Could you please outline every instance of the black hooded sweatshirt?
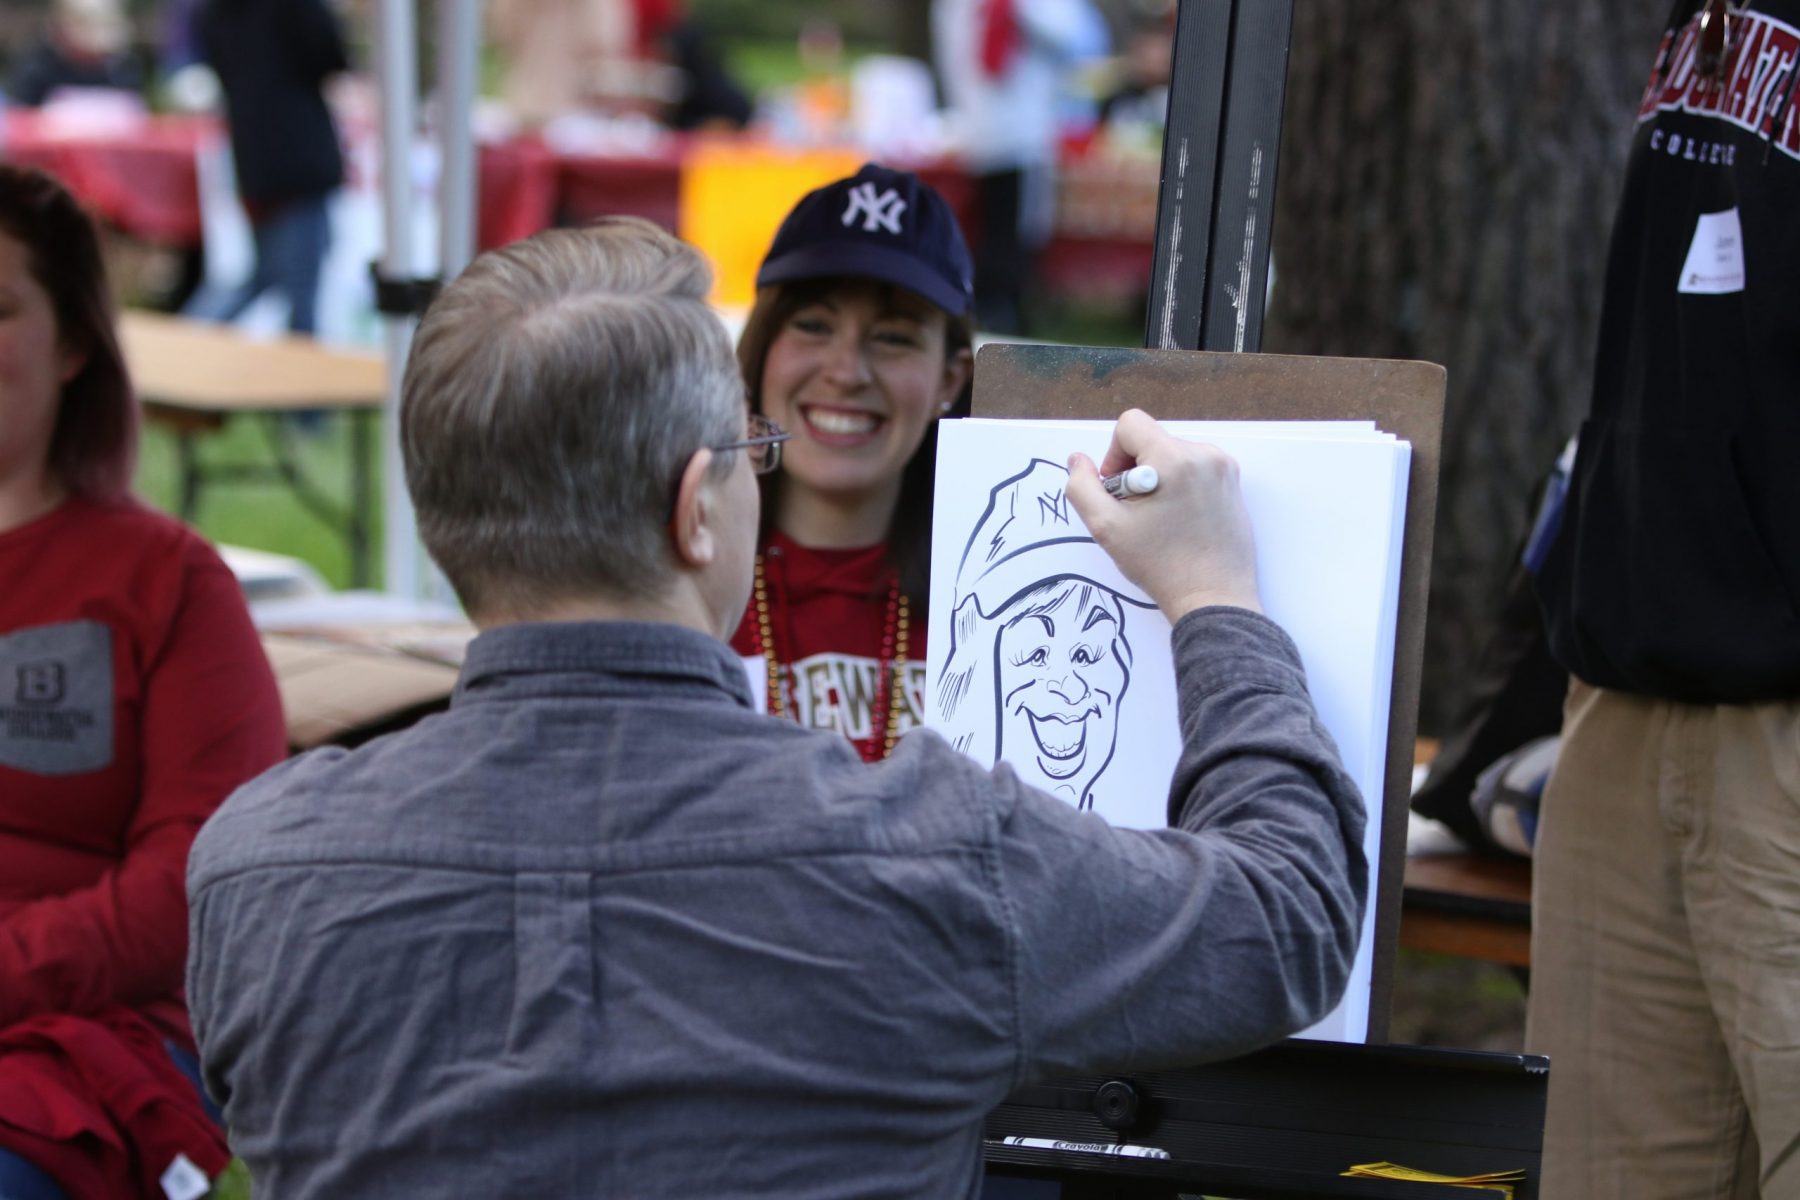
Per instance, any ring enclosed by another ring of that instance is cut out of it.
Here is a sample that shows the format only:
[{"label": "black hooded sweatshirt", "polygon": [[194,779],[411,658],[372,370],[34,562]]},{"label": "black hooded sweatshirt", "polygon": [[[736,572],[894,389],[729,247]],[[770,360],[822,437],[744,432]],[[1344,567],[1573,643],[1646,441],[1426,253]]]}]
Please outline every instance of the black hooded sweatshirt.
[{"label": "black hooded sweatshirt", "polygon": [[1731,34],[1719,65],[1709,78],[1702,65],[1699,2],[1677,4],[1643,100],[1610,250],[1593,398],[1562,520],[1538,580],[1554,653],[1577,677],[1599,686],[1694,704],[1741,703],[1800,698],[1800,110],[1794,99],[1800,80],[1800,0],[1754,0],[1731,11]]}]

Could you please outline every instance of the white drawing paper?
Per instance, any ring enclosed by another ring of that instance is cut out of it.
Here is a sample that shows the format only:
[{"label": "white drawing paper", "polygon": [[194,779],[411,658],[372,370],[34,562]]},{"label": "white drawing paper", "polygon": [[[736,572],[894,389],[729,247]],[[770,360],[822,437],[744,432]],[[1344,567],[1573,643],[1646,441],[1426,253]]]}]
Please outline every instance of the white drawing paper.
[{"label": "white drawing paper", "polygon": [[[984,764],[1005,760],[1028,782],[1119,825],[1148,828],[1166,825],[1169,780],[1180,748],[1168,622],[1092,540],[1066,496],[1066,456],[1079,449],[1099,462],[1111,438],[1112,422],[962,420],[940,426],[928,637],[927,722]],[[1365,851],[1373,871],[1378,861],[1409,445],[1362,422],[1178,422],[1165,425],[1178,435],[1216,443],[1237,460],[1257,548],[1259,585],[1265,610],[1299,646],[1314,704],[1369,805]],[[1361,948],[1343,1004],[1302,1036],[1358,1041],[1366,1038],[1374,917],[1371,899]]]}]

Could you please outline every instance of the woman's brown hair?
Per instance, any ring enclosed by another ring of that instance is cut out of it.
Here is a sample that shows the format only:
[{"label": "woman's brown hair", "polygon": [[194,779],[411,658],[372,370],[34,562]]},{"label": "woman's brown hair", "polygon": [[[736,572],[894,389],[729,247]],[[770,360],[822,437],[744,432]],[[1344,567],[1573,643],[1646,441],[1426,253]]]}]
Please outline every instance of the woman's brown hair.
[{"label": "woman's brown hair", "polygon": [[50,297],[60,346],[81,356],[82,366],[62,388],[48,456],[49,467],[71,492],[98,497],[117,497],[129,491],[138,445],[138,410],[118,338],[97,231],[87,213],[61,184],[41,170],[0,163],[0,230],[23,245],[31,275]]}]

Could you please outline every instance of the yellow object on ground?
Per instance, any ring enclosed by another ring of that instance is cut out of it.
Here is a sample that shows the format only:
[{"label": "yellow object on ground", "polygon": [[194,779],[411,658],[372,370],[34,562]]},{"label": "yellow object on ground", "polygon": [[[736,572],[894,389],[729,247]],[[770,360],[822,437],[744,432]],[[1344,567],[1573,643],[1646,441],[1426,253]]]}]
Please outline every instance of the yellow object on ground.
[{"label": "yellow object on ground", "polygon": [[1513,1184],[1523,1181],[1526,1173],[1521,1169],[1466,1176],[1451,1176],[1405,1167],[1394,1163],[1380,1162],[1353,1166],[1342,1174],[1347,1177],[1378,1178],[1418,1182],[1429,1182],[1499,1193],[1510,1200],[1514,1193]]}]

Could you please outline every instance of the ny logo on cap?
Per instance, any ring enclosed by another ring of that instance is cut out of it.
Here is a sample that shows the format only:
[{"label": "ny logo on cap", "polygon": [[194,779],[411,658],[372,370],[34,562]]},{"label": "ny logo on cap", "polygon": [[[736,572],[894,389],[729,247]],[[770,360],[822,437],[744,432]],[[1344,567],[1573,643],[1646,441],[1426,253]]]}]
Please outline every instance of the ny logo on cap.
[{"label": "ny logo on cap", "polygon": [[901,233],[899,220],[907,206],[895,188],[890,188],[877,196],[873,182],[865,181],[848,192],[849,202],[842,216],[841,224],[850,226],[860,213],[863,217],[862,231],[873,232],[882,229],[897,235]]}]

